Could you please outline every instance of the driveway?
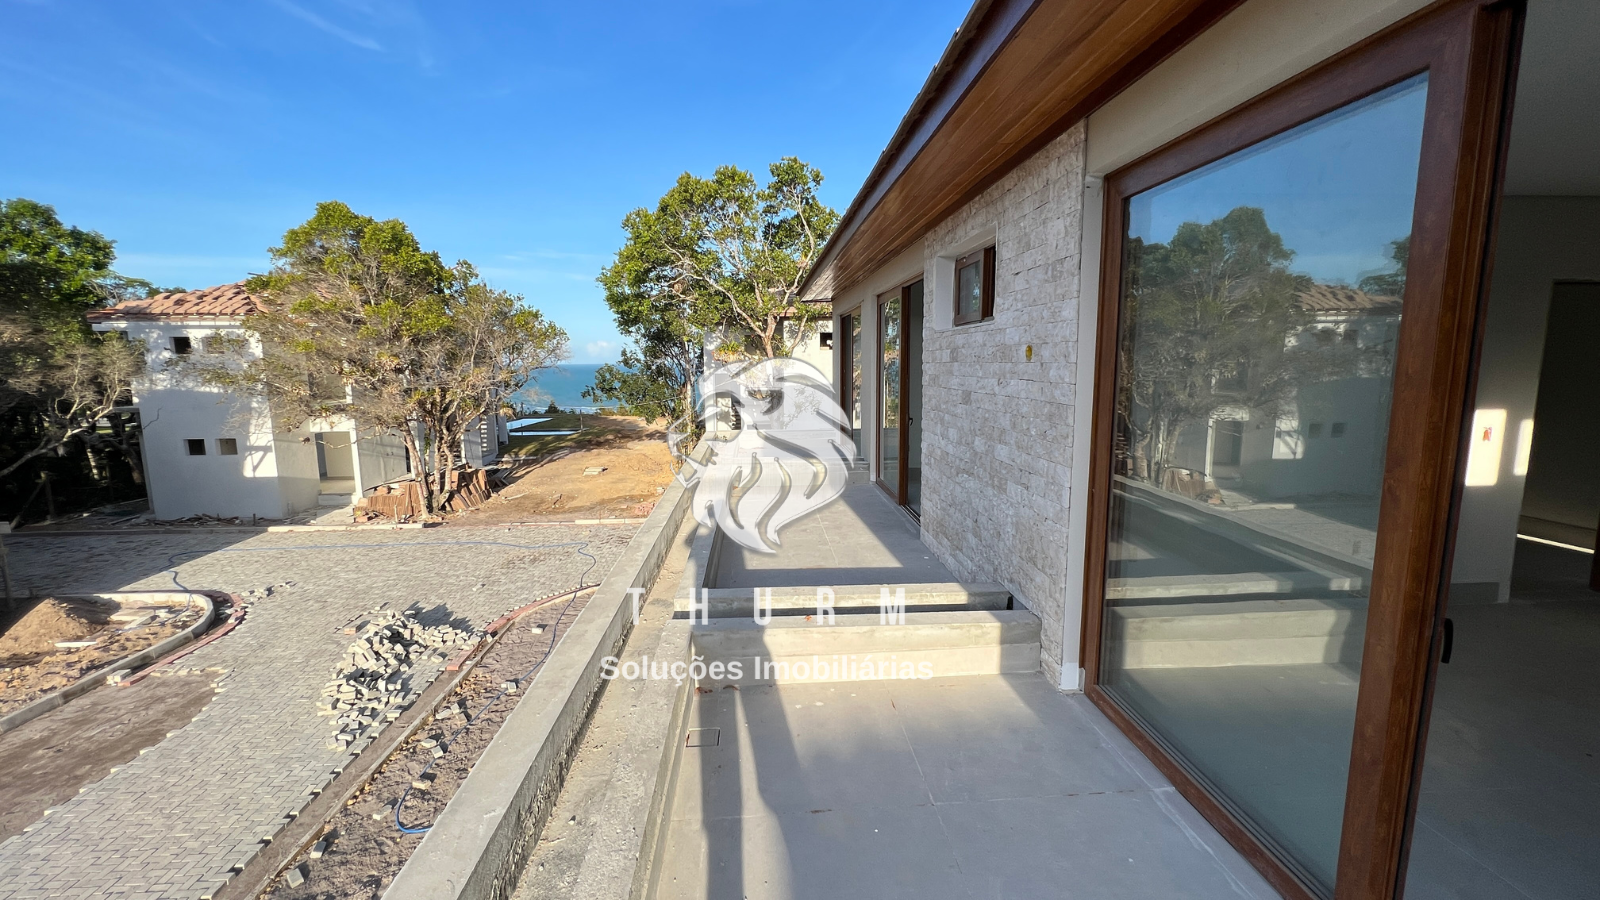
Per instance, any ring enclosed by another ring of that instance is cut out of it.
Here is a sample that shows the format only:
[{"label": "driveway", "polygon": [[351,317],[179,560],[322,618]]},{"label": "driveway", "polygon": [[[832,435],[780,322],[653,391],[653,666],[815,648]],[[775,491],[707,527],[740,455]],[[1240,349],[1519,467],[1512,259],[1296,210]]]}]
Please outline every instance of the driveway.
[{"label": "driveway", "polygon": [[[637,526],[550,526],[353,532],[120,534],[104,536],[14,536],[7,544],[20,586],[44,595],[170,588],[173,584],[253,595],[245,620],[236,630],[175,664],[220,672],[217,696],[188,724],[33,824],[28,831],[0,844],[0,900],[46,897],[207,898],[347,764],[352,754],[328,747],[333,723],[315,713],[316,700],[351,638],[343,628],[382,603],[393,609],[417,608],[421,622],[480,628],[508,610],[604,577],[629,542]],[[430,663],[415,669],[414,688],[420,692],[438,673],[442,664]]]}]

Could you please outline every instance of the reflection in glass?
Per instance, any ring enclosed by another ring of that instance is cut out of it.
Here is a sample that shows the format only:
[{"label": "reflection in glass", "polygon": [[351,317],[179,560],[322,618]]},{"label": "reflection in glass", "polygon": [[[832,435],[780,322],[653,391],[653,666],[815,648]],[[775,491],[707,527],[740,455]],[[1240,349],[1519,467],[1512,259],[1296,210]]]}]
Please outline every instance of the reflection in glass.
[{"label": "reflection in glass", "polygon": [[922,386],[922,337],[924,309],[923,283],[919,281],[905,288],[903,364],[906,368],[905,395],[902,399],[903,425],[906,430],[905,466],[906,472],[906,492],[900,501],[920,516],[921,510],[921,457],[922,417],[921,408]]},{"label": "reflection in glass", "polygon": [[881,357],[880,370],[881,378],[880,391],[879,480],[892,491],[898,491],[901,400],[901,307],[900,290],[881,298],[879,306],[880,347]]},{"label": "reflection in glass", "polygon": [[1119,339],[1101,684],[1205,784],[1314,883],[1331,889],[1336,865],[1386,443],[1426,91],[1423,75],[1128,199]]},{"label": "reflection in glass", "polygon": [[853,313],[847,316],[847,325],[849,345],[849,357],[847,361],[849,368],[848,382],[849,404],[848,412],[852,437],[858,458],[862,455],[861,436],[862,421],[860,392],[862,374],[861,365],[862,358],[861,341],[861,317],[859,313]]},{"label": "reflection in glass", "polygon": [[977,318],[980,314],[982,301],[982,254],[971,262],[963,266],[957,271],[956,294],[956,317],[961,320]]}]

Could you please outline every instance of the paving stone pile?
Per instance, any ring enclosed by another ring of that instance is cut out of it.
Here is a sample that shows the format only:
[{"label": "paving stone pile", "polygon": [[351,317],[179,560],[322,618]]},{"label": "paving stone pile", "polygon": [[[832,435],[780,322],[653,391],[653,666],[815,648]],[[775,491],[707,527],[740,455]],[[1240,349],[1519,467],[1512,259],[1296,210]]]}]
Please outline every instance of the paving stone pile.
[{"label": "paving stone pile", "polygon": [[323,687],[318,715],[336,716],[336,728],[328,747],[343,749],[402,713],[415,694],[408,675],[413,666],[430,656],[442,662],[451,650],[483,638],[483,632],[462,630],[446,624],[426,628],[415,621],[415,611],[378,610],[368,615],[357,640],[351,644],[335,668],[333,678]]}]

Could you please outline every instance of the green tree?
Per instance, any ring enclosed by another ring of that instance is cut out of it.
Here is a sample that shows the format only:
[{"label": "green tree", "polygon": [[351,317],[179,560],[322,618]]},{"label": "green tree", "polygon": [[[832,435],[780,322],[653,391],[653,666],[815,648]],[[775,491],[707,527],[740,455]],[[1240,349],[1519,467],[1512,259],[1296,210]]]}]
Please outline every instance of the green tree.
[{"label": "green tree", "polygon": [[1404,293],[1409,256],[1410,235],[1390,243],[1391,271],[1364,277],[1359,283],[1359,288],[1368,293],[1381,296],[1402,297]]},{"label": "green tree", "polygon": [[279,423],[293,429],[313,419],[347,415],[364,431],[398,434],[420,479],[427,508],[431,513],[460,462],[460,438],[473,417],[497,411],[538,370],[566,356],[567,336],[518,296],[489,288],[466,261],[447,267],[436,253],[424,250],[403,222],[359,215],[341,202],[324,202],[307,222],[288,231],[280,246],[272,248],[273,270],[246,283],[262,298],[265,310],[246,319],[246,330],[260,342],[261,354],[246,361],[189,356],[182,362],[210,383],[265,394]]},{"label": "green tree", "polygon": [[618,365],[603,367],[588,398],[615,398],[638,408],[668,403],[663,412],[679,418],[692,406],[693,384],[708,335],[722,334],[725,352],[771,357],[790,352],[792,340],[803,339],[814,321],[828,313],[822,306],[800,302],[799,289],[838,221],[838,215],[816,197],[822,173],[796,158],[788,156],[769,166],[769,181],[761,186],[751,174],[734,166],[720,166],[709,179],[684,173],[653,209],[635,209],[622,222],[628,241],[599,278],[621,333],[635,344]]},{"label": "green tree", "polygon": [[1211,223],[1183,222],[1167,244],[1131,241],[1127,266],[1127,311],[1121,338],[1118,419],[1133,456],[1145,460],[1154,479],[1169,465],[1183,428],[1205,422],[1216,408],[1227,405],[1272,411],[1310,373],[1304,358],[1285,355],[1292,338],[1312,322],[1297,298],[1312,282],[1287,268],[1294,254],[1270,228],[1260,207],[1238,207]]},{"label": "green tree", "polygon": [[[132,296],[142,296],[155,290],[149,283],[113,272],[113,242],[100,234],[64,225],[50,206],[22,198],[0,202],[0,414],[7,414],[10,427],[0,443],[0,477],[10,476],[23,465],[76,439],[93,446],[103,442],[96,423],[114,418],[114,433],[125,436],[130,430],[117,408],[126,402],[132,379],[144,370],[143,351],[113,336],[93,334],[83,316],[87,311]],[[134,481],[141,480],[141,470],[130,442],[118,441],[128,455]]]}]

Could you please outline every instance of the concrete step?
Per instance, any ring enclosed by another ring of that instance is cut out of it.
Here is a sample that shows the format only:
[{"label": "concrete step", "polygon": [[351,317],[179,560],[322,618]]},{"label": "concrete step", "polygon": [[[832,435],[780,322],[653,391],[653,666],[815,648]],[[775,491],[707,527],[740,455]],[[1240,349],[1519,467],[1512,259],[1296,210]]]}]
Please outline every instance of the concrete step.
[{"label": "concrete step", "polygon": [[[900,623],[882,621],[878,614],[837,615],[833,624],[797,617],[774,617],[765,627],[748,618],[727,618],[692,624],[691,639],[693,651],[709,667],[720,662],[721,678],[713,672],[703,683],[762,684],[857,681],[1036,672],[1040,663],[1040,621],[1027,610],[972,610],[953,612],[907,612]],[[740,666],[738,679],[729,670],[734,662]]]},{"label": "concrete step", "polygon": [[858,457],[850,461],[849,477],[848,484],[853,485],[870,483],[870,470],[866,460]]},{"label": "concrete step", "polygon": [[1167,604],[1107,605],[1107,661],[1119,668],[1214,667],[1218,666],[1359,663],[1367,616],[1365,599],[1320,598],[1316,599],[1261,599]]},{"label": "concrete step", "polygon": [[[833,608],[837,614],[862,613],[877,614],[886,590],[892,602],[897,602],[898,593],[903,592],[906,612],[925,612],[972,610],[1004,610],[1011,605],[1012,595],[1003,585],[991,583],[963,584],[957,583],[845,585],[833,587]],[[763,609],[770,608],[775,616],[800,616],[817,614],[818,587],[761,587]],[[754,611],[756,589],[738,588],[712,588],[707,590],[710,618],[751,617]],[[691,599],[681,595],[674,599],[679,618],[690,617]]]},{"label": "concrete step", "polygon": [[353,501],[353,495],[348,493],[338,494],[323,493],[318,495],[318,507],[341,507],[350,506]]}]

